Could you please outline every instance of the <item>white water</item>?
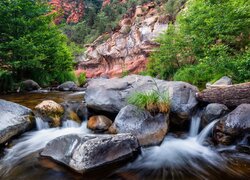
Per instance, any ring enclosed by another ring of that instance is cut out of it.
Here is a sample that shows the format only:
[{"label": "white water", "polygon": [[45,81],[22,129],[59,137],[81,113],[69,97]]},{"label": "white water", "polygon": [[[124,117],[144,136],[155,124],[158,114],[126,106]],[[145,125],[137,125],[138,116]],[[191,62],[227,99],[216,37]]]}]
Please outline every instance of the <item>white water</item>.
[{"label": "white water", "polygon": [[189,134],[190,137],[193,137],[197,135],[199,130],[201,119],[201,113],[197,112],[199,113],[197,113],[192,117],[190,129]]},{"label": "white water", "polygon": [[[12,167],[16,166],[19,161],[23,158],[27,156],[44,148],[48,142],[60,136],[71,134],[86,134],[91,132],[86,128],[86,126],[87,122],[83,122],[80,127],[78,124],[72,121],[68,121],[64,122],[63,127],[64,128],[53,128],[47,129],[45,124],[44,124],[38,119],[37,118],[38,125],[37,123],[37,128],[41,130],[37,131],[31,132],[24,134],[12,148],[8,149],[6,154],[2,160],[0,162],[0,172],[9,173],[8,172]],[[44,129],[41,128],[44,127]],[[1,177],[1,173],[0,174]]]},{"label": "white water", "polygon": [[192,117],[192,124],[190,128],[189,137],[184,139],[177,138],[170,134],[168,134],[161,145],[144,149],[142,149],[142,155],[134,162],[128,165],[125,169],[131,170],[136,169],[140,172],[144,173],[146,172],[161,173],[160,177],[157,177],[157,173],[153,175],[162,180],[166,176],[165,172],[171,172],[173,178],[181,179],[183,172],[187,172],[202,179],[206,179],[209,174],[208,169],[225,169],[226,165],[224,161],[218,153],[208,147],[201,145],[211,131],[214,125],[218,121],[214,121],[207,125],[198,135],[198,131],[200,122],[200,115]]},{"label": "white water", "polygon": [[[214,121],[201,131],[202,132],[198,135],[200,116],[196,116],[191,121],[197,121],[191,123],[190,137],[184,139],[176,138],[170,134],[165,139],[161,145],[148,148],[142,150],[142,155],[135,161],[126,167],[126,169],[159,169],[168,169],[170,172],[181,175],[182,172],[187,171],[194,175],[199,174],[199,177],[204,177],[208,175],[207,168],[212,169],[210,168],[219,167],[224,168],[223,160],[217,153],[209,148],[202,145],[202,143],[206,138],[209,133],[216,122]],[[25,157],[44,148],[48,142],[60,136],[70,134],[80,134],[89,133],[86,127],[86,121],[79,127],[76,122],[68,121],[64,122],[62,128],[53,128],[47,129],[47,124],[42,122],[37,118],[37,125],[38,131],[27,133],[23,135],[13,147],[7,150],[7,153],[0,162],[0,172],[4,173],[5,175]]]}]

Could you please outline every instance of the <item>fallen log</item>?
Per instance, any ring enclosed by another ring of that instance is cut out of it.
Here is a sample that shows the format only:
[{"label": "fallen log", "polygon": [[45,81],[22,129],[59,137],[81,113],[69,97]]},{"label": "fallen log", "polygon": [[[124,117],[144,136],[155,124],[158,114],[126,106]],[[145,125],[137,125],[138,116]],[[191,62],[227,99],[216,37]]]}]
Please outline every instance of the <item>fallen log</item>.
[{"label": "fallen log", "polygon": [[233,85],[220,86],[214,87],[210,89],[206,89],[196,94],[196,97],[199,101],[211,103],[220,103],[225,105],[229,107],[232,107],[237,106],[244,103],[249,103],[250,105],[250,82],[246,82],[248,83],[245,83]]}]

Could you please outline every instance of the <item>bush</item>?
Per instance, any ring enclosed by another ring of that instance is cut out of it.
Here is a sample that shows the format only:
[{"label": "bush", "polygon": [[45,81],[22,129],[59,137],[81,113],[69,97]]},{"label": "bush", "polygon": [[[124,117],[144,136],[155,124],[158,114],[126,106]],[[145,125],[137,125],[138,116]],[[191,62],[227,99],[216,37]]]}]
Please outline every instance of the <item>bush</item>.
[{"label": "bush", "polygon": [[152,113],[157,113],[159,112],[164,113],[168,113],[170,109],[170,105],[169,100],[168,93],[161,93],[157,91],[151,91],[149,92],[136,92],[129,96],[128,101],[127,99],[128,104],[131,104],[136,106],[142,109],[144,109]]},{"label": "bush", "polygon": [[77,78],[78,84],[79,86],[83,86],[86,82],[86,73],[82,72],[82,74],[81,72]]},{"label": "bush", "polygon": [[[187,6],[177,17],[177,19],[174,25],[170,25],[167,31],[156,40],[161,44],[151,55],[147,70],[151,76],[159,76],[164,79],[187,81],[202,88],[206,82],[211,81],[225,75],[232,77],[235,82],[244,82],[250,79],[249,68],[249,49],[250,41],[249,37],[250,17],[250,5],[247,0],[224,0],[220,1],[210,0],[191,0],[185,5]],[[168,1],[171,8],[175,1]]]}]

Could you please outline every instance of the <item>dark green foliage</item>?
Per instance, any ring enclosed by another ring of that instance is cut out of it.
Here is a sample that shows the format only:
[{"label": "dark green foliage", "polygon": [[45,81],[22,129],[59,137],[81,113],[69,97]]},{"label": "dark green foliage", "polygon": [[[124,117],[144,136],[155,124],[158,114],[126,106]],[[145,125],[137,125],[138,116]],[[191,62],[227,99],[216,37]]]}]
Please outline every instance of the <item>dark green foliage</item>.
[{"label": "dark green foliage", "polygon": [[250,62],[249,55],[249,45],[250,41],[249,37],[250,27],[250,5],[247,0],[222,0],[218,1],[208,0],[191,0],[186,5],[187,8],[178,15],[175,25],[170,27],[166,33],[160,37],[158,41],[161,43],[161,47],[152,54],[148,67],[148,72],[152,75],[160,75],[161,78],[187,81],[197,85],[202,88],[206,82],[215,80],[224,75],[231,76],[235,82],[241,82],[248,81],[250,78],[249,70],[244,66],[248,67]]},{"label": "dark green foliage", "polygon": [[44,85],[54,82],[60,83],[66,80],[72,79],[72,75],[69,76],[69,72],[72,71],[73,61],[72,54],[68,48],[66,38],[52,22],[56,15],[50,13],[50,9],[46,3],[45,4],[29,0],[1,0],[0,5],[0,20],[1,24],[0,29],[0,59],[3,65],[8,67],[8,71],[11,72],[11,76],[13,80],[18,81],[25,79],[32,79],[38,82],[39,84]]}]

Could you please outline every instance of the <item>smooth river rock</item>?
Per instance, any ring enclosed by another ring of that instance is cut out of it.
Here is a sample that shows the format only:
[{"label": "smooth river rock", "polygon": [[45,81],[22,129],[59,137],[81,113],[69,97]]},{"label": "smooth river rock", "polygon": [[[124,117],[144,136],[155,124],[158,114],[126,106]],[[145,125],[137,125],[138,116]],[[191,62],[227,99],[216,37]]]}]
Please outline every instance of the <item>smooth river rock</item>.
[{"label": "smooth river rock", "polygon": [[168,130],[169,118],[168,114],[162,114],[160,113],[154,116],[153,116],[147,111],[140,109],[135,106],[131,105],[125,106],[127,107],[122,108],[111,127],[109,129],[110,133],[131,133],[135,135],[138,139],[141,146],[146,146],[160,144],[164,138]]},{"label": "smooth river rock", "polygon": [[71,168],[78,173],[82,173],[111,164],[112,163],[126,160],[134,157],[139,150],[139,146],[138,141],[135,136],[129,134],[107,135],[89,135],[72,134],[63,136],[57,138],[48,143],[41,153],[41,156],[49,157],[56,161],[61,163]]},{"label": "smooth river rock", "polygon": [[22,91],[31,91],[41,89],[41,86],[40,88],[39,84],[32,80],[26,80],[21,82],[21,88],[20,86],[21,90]]},{"label": "smooth river rock", "polygon": [[54,101],[50,100],[45,100],[36,106],[35,107],[35,111],[37,115],[41,117],[44,121],[48,121],[53,127],[57,127],[61,125],[61,118],[64,112],[64,110],[63,106],[59,104]]},{"label": "smooth river rock", "polygon": [[244,135],[250,132],[250,104],[241,104],[233,111],[226,116],[220,119],[218,123],[215,125],[214,129],[214,133],[213,135],[216,141],[219,143],[228,145],[233,143],[234,141],[246,136]]},{"label": "smooth river rock", "polygon": [[203,115],[202,116],[202,126],[204,127],[214,120],[220,118],[225,115],[229,112],[229,109],[225,105],[217,103],[210,103],[212,104],[208,104],[204,111]]},{"label": "smooth river rock", "polygon": [[190,117],[193,110],[197,105],[197,101],[195,95],[198,91],[197,87],[184,82],[174,81],[165,81],[157,79],[147,76],[134,75],[130,75],[123,78],[104,79],[104,78],[93,79],[89,81],[89,84],[86,91],[85,99],[88,107],[93,109],[98,110],[114,113],[118,113],[121,109],[127,105],[127,100],[128,96],[135,92],[157,90],[158,88],[160,92],[168,93],[170,99],[171,105],[171,112],[176,114],[180,117],[185,119]]},{"label": "smooth river rock", "polygon": [[78,86],[74,83],[76,82],[70,81],[66,81],[68,82],[65,82],[57,87],[59,91],[73,91],[77,90]]},{"label": "smooth river rock", "polygon": [[32,111],[30,109],[18,104],[0,99],[0,144],[3,144],[14,136],[22,133],[32,128],[34,124]]},{"label": "smooth river rock", "polygon": [[92,130],[95,131],[104,131],[108,130],[108,128],[112,125],[112,121],[108,118],[107,117],[102,115],[97,115],[99,116],[91,116],[88,121],[87,123],[87,127]]}]

